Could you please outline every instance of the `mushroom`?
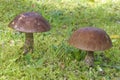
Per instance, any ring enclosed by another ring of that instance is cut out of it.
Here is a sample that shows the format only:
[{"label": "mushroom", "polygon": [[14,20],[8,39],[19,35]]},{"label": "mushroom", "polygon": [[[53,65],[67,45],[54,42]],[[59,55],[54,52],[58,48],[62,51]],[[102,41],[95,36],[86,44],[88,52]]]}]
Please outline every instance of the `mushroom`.
[{"label": "mushroom", "polygon": [[45,32],[50,30],[50,25],[49,24],[42,16],[35,12],[28,12],[20,14],[13,19],[9,24],[8,26],[11,28],[16,30],[17,31],[25,33],[25,43],[23,47],[21,48],[24,48],[24,52],[23,53],[25,54],[29,52],[33,52],[33,43],[34,45],[33,33],[41,32]]},{"label": "mushroom", "polygon": [[108,49],[112,47],[112,43],[110,38],[108,34],[103,30],[98,28],[92,27],[84,27],[86,28],[81,28],[75,31],[72,35],[69,40],[69,44],[79,49],[87,51],[87,54],[84,61],[85,61],[85,63],[89,66],[93,66],[94,64],[94,51],[103,51]]}]

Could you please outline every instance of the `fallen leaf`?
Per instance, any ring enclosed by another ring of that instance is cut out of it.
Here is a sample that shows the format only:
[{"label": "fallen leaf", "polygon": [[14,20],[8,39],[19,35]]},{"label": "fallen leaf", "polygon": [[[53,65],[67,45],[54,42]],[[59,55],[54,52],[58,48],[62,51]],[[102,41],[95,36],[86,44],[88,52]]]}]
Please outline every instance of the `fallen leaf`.
[{"label": "fallen leaf", "polygon": [[110,38],[115,39],[120,38],[120,36],[118,35],[111,35]]}]

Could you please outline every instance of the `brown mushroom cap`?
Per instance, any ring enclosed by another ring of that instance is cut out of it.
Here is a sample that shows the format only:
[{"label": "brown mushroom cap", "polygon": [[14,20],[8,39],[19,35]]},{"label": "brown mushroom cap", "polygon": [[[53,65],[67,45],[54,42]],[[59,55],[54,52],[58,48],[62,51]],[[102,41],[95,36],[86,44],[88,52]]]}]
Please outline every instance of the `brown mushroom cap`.
[{"label": "brown mushroom cap", "polygon": [[102,51],[108,49],[112,47],[112,43],[111,40],[107,34],[104,30],[92,27],[84,27],[86,28],[81,28],[77,30],[74,32],[69,40],[69,44],[77,48],[88,51]]},{"label": "brown mushroom cap", "polygon": [[32,12],[26,12],[28,13],[23,13],[17,16],[10,22],[8,26],[18,31],[23,32],[29,33],[40,32],[44,32],[50,30],[50,26],[48,22],[40,15],[38,13]]}]

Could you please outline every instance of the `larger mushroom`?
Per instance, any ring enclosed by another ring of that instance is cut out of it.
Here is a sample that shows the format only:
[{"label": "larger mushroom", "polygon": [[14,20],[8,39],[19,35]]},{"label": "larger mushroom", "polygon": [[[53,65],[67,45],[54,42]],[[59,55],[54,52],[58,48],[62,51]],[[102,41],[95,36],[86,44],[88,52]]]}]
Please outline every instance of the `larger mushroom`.
[{"label": "larger mushroom", "polygon": [[24,54],[25,54],[31,51],[32,53],[33,51],[33,43],[34,45],[33,33],[40,32],[45,32],[50,30],[50,26],[48,22],[39,14],[35,12],[28,12],[20,14],[13,19],[9,24],[8,26],[11,28],[15,29],[17,31],[25,33],[25,43],[23,47],[24,49]]},{"label": "larger mushroom", "polygon": [[85,58],[85,63],[89,66],[93,66],[94,64],[94,51],[103,51],[108,49],[112,47],[112,43],[111,40],[108,35],[104,30],[98,28],[92,27],[84,27],[86,28],[81,28],[75,31],[72,35],[69,40],[69,44],[73,46],[82,50],[88,51],[87,52],[87,54]]}]

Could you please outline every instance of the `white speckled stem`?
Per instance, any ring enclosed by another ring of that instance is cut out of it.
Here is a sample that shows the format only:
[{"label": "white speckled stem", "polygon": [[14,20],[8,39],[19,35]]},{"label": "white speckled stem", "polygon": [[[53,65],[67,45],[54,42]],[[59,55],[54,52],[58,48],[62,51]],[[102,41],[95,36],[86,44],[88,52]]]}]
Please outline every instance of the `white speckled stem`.
[{"label": "white speckled stem", "polygon": [[87,54],[85,58],[85,62],[89,67],[94,66],[94,52],[92,51],[87,51]]},{"label": "white speckled stem", "polygon": [[34,45],[33,33],[25,33],[25,39],[24,50],[24,54],[27,54],[29,52],[33,52],[33,43]]}]

